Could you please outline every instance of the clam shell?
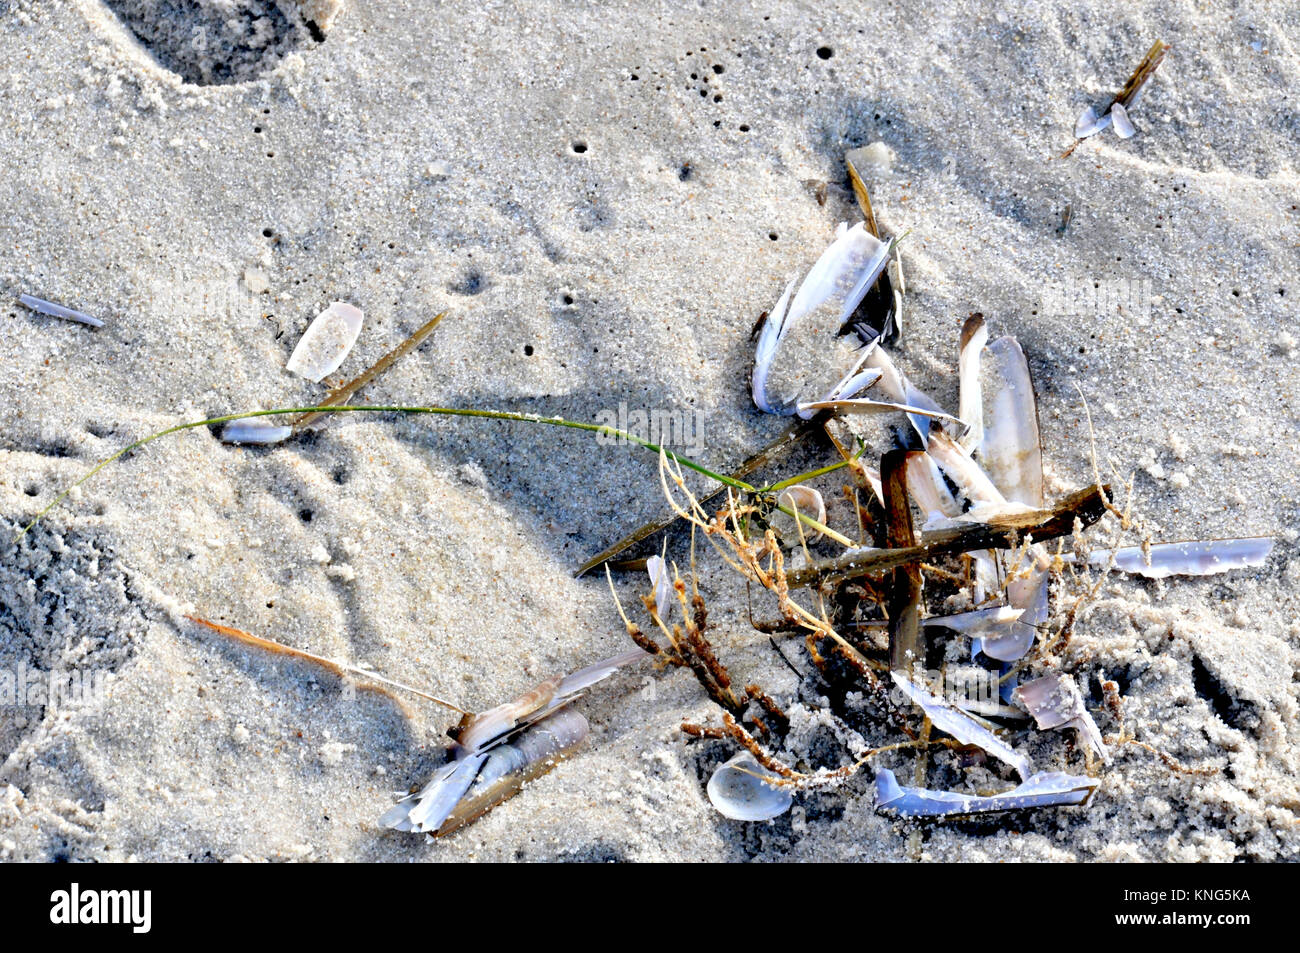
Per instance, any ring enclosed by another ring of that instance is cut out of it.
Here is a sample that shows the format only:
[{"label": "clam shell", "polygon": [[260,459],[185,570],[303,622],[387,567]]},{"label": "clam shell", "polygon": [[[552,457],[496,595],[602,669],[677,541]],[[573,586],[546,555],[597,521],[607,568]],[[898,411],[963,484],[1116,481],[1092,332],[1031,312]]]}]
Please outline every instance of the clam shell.
[{"label": "clam shell", "polygon": [[295,348],[286,366],[289,371],[317,383],[338,369],[356,342],[362,326],[363,311],[345,302],[334,302],[314,319]]},{"label": "clam shell", "polygon": [[707,794],[715,809],[730,819],[744,821],[764,821],[781,815],[792,806],[793,797],[786,789],[769,785],[762,778],[776,779],[777,775],[760,765],[749,751],[741,751],[715,770],[707,786]]},{"label": "clam shell", "polygon": [[232,421],[223,426],[220,438],[222,442],[230,444],[245,444],[266,445],[277,444],[289,438],[294,433],[291,426],[275,424],[269,417],[259,417]]},{"label": "clam shell", "polygon": [[1112,105],[1110,113],[1113,119],[1113,127],[1116,134],[1122,139],[1127,139],[1135,135],[1136,130],[1128,116],[1126,108],[1121,103],[1117,102]]}]

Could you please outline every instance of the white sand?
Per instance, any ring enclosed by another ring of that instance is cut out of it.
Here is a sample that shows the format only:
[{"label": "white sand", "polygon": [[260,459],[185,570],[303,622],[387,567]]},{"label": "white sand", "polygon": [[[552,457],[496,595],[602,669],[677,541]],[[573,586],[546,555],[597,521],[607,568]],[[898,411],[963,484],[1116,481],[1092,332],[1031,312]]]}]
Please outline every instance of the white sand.
[{"label": "white sand", "polygon": [[[363,307],[367,324],[341,375],[358,371],[444,307],[453,312],[427,345],[366,391],[365,400],[517,409],[589,420],[618,407],[696,409],[706,425],[703,463],[727,468],[784,427],[752,409],[747,388],[753,322],[856,212],[841,163],[845,148],[877,142],[889,164],[869,181],[882,228],[906,238],[907,324],[899,360],[921,387],[955,410],[956,331],[973,310],[1022,341],[1036,376],[1052,494],[1091,480],[1079,385],[1091,406],[1102,453],[1136,475],[1139,503],[1159,539],[1280,533],[1266,568],[1212,579],[1145,584],[1115,579],[1067,659],[1080,674],[1121,676],[1139,737],[1188,763],[1222,766],[1213,778],[1182,778],[1136,747],[1121,751],[1090,807],[934,829],[923,842],[926,859],[1295,859],[1297,855],[1297,581],[1297,121],[1299,10],[1286,6],[1071,2],[1002,16],[973,3],[578,6],[372,0],[344,9],[320,46],[282,14],[229,56],[191,52],[184,68],[238,83],[189,86],[154,63],[107,10],[139,11],[133,0],[0,0],[0,118],[3,359],[0,363],[0,513],[15,528],[96,460],[155,429],[210,414],[311,402],[325,393],[283,367],[308,320],[334,299]],[[395,792],[425,779],[453,716],[344,690],[329,675],[227,645],[180,619],[188,611],[362,664],[478,709],[626,645],[603,578],[570,578],[580,561],[663,508],[652,458],[572,432],[487,422],[353,417],[275,451],[223,447],[206,428],[158,442],[90,483],[18,547],[0,545],[0,667],[108,671],[105,696],[57,708],[0,708],[0,857],[35,859],[906,859],[906,828],[873,812],[868,777],[813,796],[770,825],[737,825],[709,809],[702,781],[731,748],[684,743],[678,724],[717,718],[688,672],[620,674],[583,701],[594,735],[586,751],[455,837],[433,845],[375,827]],[[748,624],[744,587],[710,555],[701,565],[719,649],[737,672],[788,698],[796,679]],[[1156,37],[1175,46],[1133,118],[1139,135],[1125,143],[1108,131],[1056,162],[1084,105],[1103,106]],[[108,322],[98,331],[31,314],[15,302],[24,291],[87,310]],[[1061,289],[1123,281],[1126,305],[1061,307]],[[219,0],[196,0],[203,17],[152,35],[173,63]],[[1030,748],[1039,763],[1082,769],[1058,735]],[[322,24],[338,4],[313,0]],[[627,605],[644,585],[625,579]]]}]

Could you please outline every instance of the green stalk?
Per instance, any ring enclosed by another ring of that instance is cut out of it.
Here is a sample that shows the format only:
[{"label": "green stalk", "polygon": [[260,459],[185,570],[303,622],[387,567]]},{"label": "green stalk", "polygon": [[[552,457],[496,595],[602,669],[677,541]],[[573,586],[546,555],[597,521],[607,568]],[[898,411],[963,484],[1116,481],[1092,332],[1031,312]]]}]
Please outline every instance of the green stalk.
[{"label": "green stalk", "polygon": [[[563,427],[626,440],[658,455],[662,454],[680,465],[740,491],[753,494],[761,491],[748,483],[713,471],[681,455],[629,433],[610,426],[531,414],[477,409],[386,405],[364,405],[330,406],[326,405],[253,411],[222,416],[175,425],[157,432],[128,445],[100,462],[74,483],[59,494],[26,525],[13,540],[16,544],[45,516],[75,489],[82,486],[107,466],[128,454],[160,438],[187,430],[258,417],[305,414],[375,412],[422,414],[502,420]],[[781,507],[782,511],[793,518],[801,519],[807,525],[834,538],[839,534],[810,518]]]}]

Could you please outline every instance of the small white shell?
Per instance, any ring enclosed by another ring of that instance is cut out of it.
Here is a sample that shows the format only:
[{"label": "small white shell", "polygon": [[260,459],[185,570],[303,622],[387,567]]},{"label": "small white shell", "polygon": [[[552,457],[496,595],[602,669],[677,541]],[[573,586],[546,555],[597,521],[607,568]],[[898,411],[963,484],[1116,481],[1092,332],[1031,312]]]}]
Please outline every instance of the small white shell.
[{"label": "small white shell", "polygon": [[665,561],[661,556],[655,555],[647,559],[646,567],[649,580],[653,588],[653,594],[657,612],[661,620],[667,622],[671,616],[673,607],[676,601],[673,582]]},{"label": "small white shell", "polygon": [[299,342],[285,366],[289,371],[314,382],[320,382],[324,377],[338,369],[358,338],[363,320],[363,312],[354,306],[341,302],[333,302],[327,309],[315,318]]},{"label": "small white shell", "polygon": [[[825,526],[827,513],[822,495],[815,489],[801,485],[794,485],[780,492],[777,498],[778,504],[786,507],[802,516],[811,518]],[[779,514],[785,519],[781,519],[779,528],[782,533],[797,541],[798,531],[792,518]],[[821,533],[813,530],[805,524],[804,537],[810,542],[821,537]]]},{"label": "small white shell", "polygon": [[1082,139],[1102,131],[1111,124],[1111,112],[1107,113],[1099,119],[1096,115],[1095,110],[1090,106],[1085,109],[1076,122],[1075,133],[1076,138]]},{"label": "small white shell", "polygon": [[222,430],[220,438],[222,442],[230,444],[246,444],[265,445],[278,444],[289,438],[293,432],[292,427],[274,423],[270,417],[258,417],[232,421],[226,424]]},{"label": "small white shell", "polygon": [[1136,130],[1129,118],[1126,108],[1120,103],[1116,102],[1111,108],[1110,113],[1113,119],[1114,132],[1122,139],[1127,139],[1135,135]]},{"label": "small white shell", "polygon": [[791,807],[794,798],[786,789],[767,784],[762,778],[776,778],[777,775],[760,765],[749,751],[741,751],[715,770],[707,786],[707,794],[714,808],[730,819],[744,821],[764,821],[781,815]]}]

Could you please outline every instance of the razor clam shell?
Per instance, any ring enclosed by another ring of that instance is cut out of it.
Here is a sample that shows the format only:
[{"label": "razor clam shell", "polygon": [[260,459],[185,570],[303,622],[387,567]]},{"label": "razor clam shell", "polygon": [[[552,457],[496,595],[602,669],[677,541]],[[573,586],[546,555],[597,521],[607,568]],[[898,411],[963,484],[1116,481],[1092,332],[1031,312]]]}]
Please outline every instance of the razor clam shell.
[{"label": "razor clam shell", "polygon": [[269,445],[281,443],[292,435],[293,430],[291,426],[275,424],[268,416],[231,421],[222,428],[220,440],[226,444]]},{"label": "razor clam shell", "polygon": [[1109,112],[1098,118],[1093,107],[1089,105],[1080,115],[1077,120],[1074,132],[1076,138],[1083,139],[1102,131],[1111,124],[1111,116]]},{"label": "razor clam shell", "polygon": [[1120,103],[1116,102],[1111,106],[1110,113],[1113,119],[1113,127],[1116,134],[1122,139],[1127,139],[1136,134],[1136,130],[1128,116],[1126,108]]},{"label": "razor clam shell", "polygon": [[1036,807],[1077,805],[1085,802],[1099,783],[1096,779],[1057,772],[1045,772],[1033,775],[1018,786],[1006,792],[988,797],[900,786],[892,771],[881,769],[876,772],[876,809],[890,811],[904,817],[937,817],[1023,809]]},{"label": "razor clam shell", "polygon": [[674,597],[674,586],[665,561],[661,556],[656,555],[648,558],[646,562],[647,574],[652,587],[656,610],[661,620],[667,622],[671,615],[673,607],[676,601]]},{"label": "razor clam shell", "polygon": [[760,765],[749,751],[741,751],[715,770],[708,783],[706,790],[710,801],[717,811],[730,819],[742,821],[765,821],[785,813],[793,803],[793,796],[783,788],[767,784],[761,778],[778,778],[774,773]]},{"label": "razor clam shell", "polygon": [[1209,575],[1246,568],[1255,568],[1264,564],[1275,543],[1272,537],[1241,538],[1161,543],[1151,545],[1149,565],[1142,547],[1127,547],[1116,550],[1094,550],[1089,556],[1089,564],[1105,567],[1114,552],[1116,569],[1154,579],[1159,579],[1174,575]]},{"label": "razor clam shell", "polygon": [[286,370],[317,383],[339,368],[359,337],[364,313],[353,305],[335,301],[314,319],[295,348],[286,365]]},{"label": "razor clam shell", "polygon": [[879,414],[897,412],[906,413],[914,422],[917,417],[952,420],[956,419],[936,408],[930,408],[916,404],[907,404],[873,400],[864,398],[821,400],[797,405],[800,411],[813,411],[825,409],[834,410],[844,414]]},{"label": "razor clam shell", "polygon": [[946,433],[937,432],[932,435],[927,452],[933,457],[938,465],[971,503],[1006,503],[1005,498],[982,468]]},{"label": "razor clam shell", "polygon": [[752,381],[755,405],[766,412],[788,415],[796,413],[798,400],[828,394],[855,362],[853,339],[841,337],[841,331],[888,261],[888,245],[871,235],[860,222],[851,229],[841,225],[834,240],[803,279],[784,310],[779,302],[761,333]]},{"label": "razor clam shell", "polygon": [[978,453],[981,467],[1006,499],[1039,508],[1043,505],[1042,453],[1036,398],[1029,368],[1022,349],[1014,337],[1002,336],[985,347],[988,359],[983,363],[988,385],[985,389],[984,431]]},{"label": "razor clam shell", "polygon": [[997,631],[1007,628],[1019,620],[1025,610],[1007,606],[998,606],[990,608],[972,610],[951,615],[930,617],[923,620],[921,624],[926,627],[942,627],[966,635]]},{"label": "razor clam shell", "polygon": [[460,728],[458,742],[463,749],[472,752],[482,751],[494,741],[514,730],[520,722],[537,712],[549,707],[556,695],[556,691],[563,680],[563,676],[552,676],[517,698],[465,719]]},{"label": "razor clam shell", "polygon": [[441,827],[476,778],[488,755],[480,752],[449,763],[440,768],[420,792],[405,797],[381,817],[379,822],[382,826],[402,831],[432,832]]},{"label": "razor clam shell", "polygon": [[[891,402],[923,409],[931,414],[953,419],[944,413],[934,400],[911,384],[910,380],[897,368],[889,354],[881,347],[877,346],[870,352],[865,366],[881,371],[882,375],[878,385]],[[909,419],[922,441],[923,446],[927,444],[931,428],[931,421],[922,413],[909,414]]]},{"label": "razor clam shell", "polygon": [[445,836],[477,818],[520,791],[525,784],[548,772],[579,747],[589,734],[589,724],[582,714],[572,709],[563,709],[529,727],[511,742],[492,749],[470,786],[436,830],[437,836]]},{"label": "razor clam shell", "polygon": [[[1007,602],[1011,607],[1023,610],[1023,614],[1003,635],[980,638],[978,649],[984,654],[999,661],[1008,662],[1021,658],[1032,646],[1038,634],[1038,628],[1046,622],[1050,613],[1049,598],[1050,573],[1045,563],[1046,553],[1041,546],[1033,546],[1029,552],[1035,563],[1028,576],[1013,580],[1006,587]],[[1002,553],[998,558],[1006,558]]]},{"label": "razor clam shell", "polygon": [[906,466],[906,477],[909,494],[925,516],[927,522],[933,513],[943,518],[950,519],[960,516],[961,507],[953,497],[937,468],[932,457],[925,453],[913,453],[908,455]]},{"label": "razor clam shell", "polygon": [[1023,779],[1030,777],[1031,767],[1029,759],[1015,750],[990,730],[952,704],[933,695],[913,682],[900,672],[892,670],[891,677],[900,690],[929,717],[933,725],[964,744],[972,744],[1012,766]]},{"label": "razor clam shell", "polygon": [[71,321],[98,328],[104,326],[104,322],[98,318],[70,308],[26,294],[20,294],[19,300],[24,306],[38,313]]},{"label": "razor clam shell", "polygon": [[959,417],[968,429],[958,442],[969,453],[980,445],[983,437],[983,422],[984,416],[982,389],[980,375],[980,355],[988,339],[988,328],[982,316],[972,316],[964,323],[961,333],[959,351]]}]

